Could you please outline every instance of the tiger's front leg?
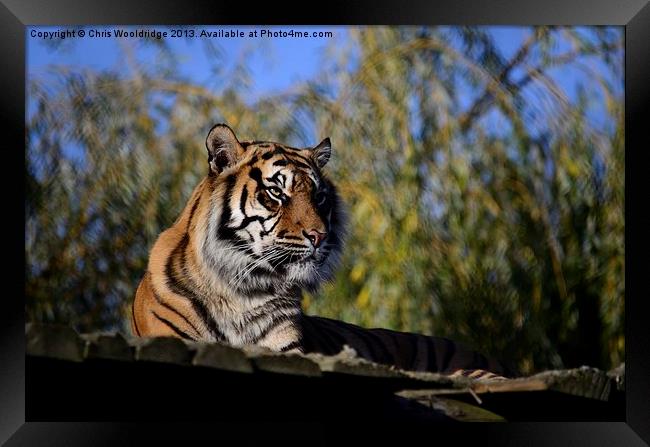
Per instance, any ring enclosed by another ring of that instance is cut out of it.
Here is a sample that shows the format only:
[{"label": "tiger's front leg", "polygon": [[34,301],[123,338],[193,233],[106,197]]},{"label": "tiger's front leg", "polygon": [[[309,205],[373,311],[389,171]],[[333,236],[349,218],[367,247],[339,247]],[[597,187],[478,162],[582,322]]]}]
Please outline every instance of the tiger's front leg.
[{"label": "tiger's front leg", "polygon": [[256,344],[270,349],[277,352],[302,353],[301,338],[301,334],[299,330],[292,321],[287,321],[279,326],[277,326],[256,343]]}]

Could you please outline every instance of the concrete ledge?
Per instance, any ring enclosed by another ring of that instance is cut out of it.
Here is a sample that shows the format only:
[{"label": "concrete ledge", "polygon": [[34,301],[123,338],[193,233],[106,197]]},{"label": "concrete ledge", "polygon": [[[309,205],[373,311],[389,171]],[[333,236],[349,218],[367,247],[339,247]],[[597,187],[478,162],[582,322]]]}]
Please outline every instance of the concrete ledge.
[{"label": "concrete ledge", "polygon": [[28,323],[26,326],[26,350],[28,354],[32,355],[49,357],[78,362],[84,361],[84,342],[74,329],[66,326],[52,325],[45,326],[37,323]]},{"label": "concrete ledge", "polygon": [[[310,403],[316,406],[329,399],[339,399],[344,408],[366,408],[367,412],[378,411],[382,406],[400,416],[465,421],[538,420],[556,416],[561,420],[581,420],[582,415],[611,421],[624,415],[625,364],[608,372],[589,367],[542,372],[528,377],[506,380],[478,380],[463,376],[452,377],[438,373],[405,371],[395,367],[371,362],[359,357],[355,351],[347,346],[337,355],[279,353],[258,346],[236,347],[219,343],[190,342],[171,337],[149,338],[126,338],[118,333],[77,334],[71,327],[31,323],[26,326],[28,362],[60,369],[62,382],[74,372],[80,375],[69,382],[63,395],[49,384],[49,376],[43,375],[41,392],[63,397],[77,393],[81,400],[89,398],[82,389],[77,390],[79,383],[116,370],[127,384],[131,372],[135,375],[154,370],[154,377],[161,377],[156,371],[183,377],[184,382],[196,380],[196,385],[205,387],[218,395],[220,399],[231,398],[230,406],[241,405],[240,396],[256,396],[284,392],[284,398],[297,402],[296,407]],[[294,384],[300,384],[300,389],[309,396],[320,396],[312,402],[301,392],[285,391]],[[101,366],[94,360],[103,360]]]},{"label": "concrete ledge", "polygon": [[198,366],[205,366],[229,371],[245,373],[252,373],[254,370],[251,362],[243,351],[239,349],[225,345],[216,343],[214,344],[202,344],[198,346],[196,354],[191,363]]},{"label": "concrete ledge", "polygon": [[120,333],[115,334],[82,334],[81,337],[85,342],[84,357],[87,358],[111,359],[115,360],[130,361],[134,361],[134,349]]},{"label": "concrete ledge", "polygon": [[159,337],[155,338],[149,338],[135,339],[135,359],[141,361],[149,361],[187,365],[191,364],[195,352],[185,343],[181,339],[172,337]]},{"label": "concrete ledge", "polygon": [[479,381],[462,376],[452,377],[437,373],[405,371],[392,366],[374,363],[359,357],[355,351],[346,345],[338,355],[330,356],[318,354],[280,353],[258,346],[249,346],[240,348],[218,343],[190,342],[171,337],[145,338],[126,338],[118,333],[96,333],[80,335],[70,327],[65,326],[30,323],[26,325],[27,355],[80,362],[86,359],[98,359],[128,361],[142,361],[206,367],[227,371],[249,374],[263,372],[319,378],[325,376],[363,377],[383,381],[385,387],[400,390],[412,390],[408,397],[437,396],[460,394],[509,393],[537,391],[553,391],[607,402],[612,391],[625,392],[625,371],[624,364],[608,372],[585,366],[569,370],[547,371],[528,377],[498,381]]}]

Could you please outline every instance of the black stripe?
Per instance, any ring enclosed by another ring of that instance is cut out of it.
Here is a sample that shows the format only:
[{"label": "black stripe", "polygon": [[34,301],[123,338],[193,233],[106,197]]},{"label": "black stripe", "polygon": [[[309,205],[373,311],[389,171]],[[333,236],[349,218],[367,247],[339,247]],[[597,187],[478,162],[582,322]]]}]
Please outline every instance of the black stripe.
[{"label": "black stripe", "polygon": [[267,152],[262,155],[262,159],[267,160],[268,160],[274,156],[280,154],[285,154],[286,152],[282,147],[276,146],[274,150]]},{"label": "black stripe", "polygon": [[[272,230],[276,227],[280,220],[279,216],[278,218],[268,231],[266,230],[262,230],[260,234],[262,236],[268,235]],[[277,216],[278,213],[276,213],[273,217]]]},{"label": "black stripe", "polygon": [[266,191],[258,189],[256,191],[257,202],[263,206],[267,211],[273,212],[280,206],[276,200],[270,198],[266,192]]},{"label": "black stripe", "polygon": [[182,238],[177,248],[182,247],[180,250],[180,257],[179,266],[182,273],[186,278],[189,274],[187,268],[187,248],[189,245],[189,237],[190,239],[189,233],[185,233]]},{"label": "black stripe", "polygon": [[249,216],[251,217],[245,216],[245,217],[240,225],[234,228],[232,228],[233,231],[237,231],[242,229],[249,225],[251,223],[255,221],[261,222],[262,226],[267,221],[273,218],[275,216],[273,215],[272,215],[267,217],[257,216]]},{"label": "black stripe", "polygon": [[396,337],[400,346],[399,350],[400,354],[398,360],[400,368],[407,370],[414,370],[417,358],[418,358],[418,350],[417,335],[410,333],[404,333],[402,337]]},{"label": "black stripe", "polygon": [[230,174],[224,181],[226,185],[226,190],[224,196],[222,213],[217,231],[217,237],[221,239],[230,240],[238,240],[238,238],[233,230],[227,226],[227,224],[231,217],[231,211],[229,203],[229,199],[232,193],[232,191],[236,182],[236,178],[234,174]]},{"label": "black stripe", "polygon": [[352,332],[367,345],[371,358],[368,359],[377,363],[386,363],[390,362],[390,355],[387,359],[383,354],[386,352],[382,342],[376,343],[373,334],[366,329],[360,327],[353,326],[348,328],[346,328]]},{"label": "black stripe", "polygon": [[251,145],[258,145],[261,147],[268,147],[271,145],[267,142],[266,142],[259,140],[254,140],[250,141],[246,141],[240,142],[241,145],[245,148],[246,148]]},{"label": "black stripe", "polygon": [[292,147],[284,145],[282,147],[286,150],[298,152],[302,152],[302,151],[306,149],[304,149]]},{"label": "black stripe", "polygon": [[288,163],[286,159],[281,159],[274,162],[273,161],[273,166],[286,166]]},{"label": "black stripe", "polygon": [[199,191],[191,209],[188,219],[188,222],[186,231],[189,231],[190,225],[195,212],[198,206],[200,198],[203,192]]},{"label": "black stripe", "polygon": [[298,167],[299,167],[310,170],[314,170],[314,168],[313,167],[296,160],[291,160],[291,163]]},{"label": "black stripe", "polygon": [[177,276],[174,270],[173,261],[175,255],[178,250],[184,250],[183,244],[186,244],[188,239],[184,237],[168,258],[166,266],[166,284],[172,292],[189,299],[194,310],[204,322],[214,337],[221,342],[226,340],[225,335],[220,331],[216,322],[212,317],[203,303],[196,293],[185,286]]},{"label": "black stripe", "polygon": [[426,371],[435,372],[439,372],[437,361],[435,353],[435,345],[432,337],[426,337],[427,345],[427,349],[429,350],[428,363],[427,361]]},{"label": "black stripe", "polygon": [[390,363],[394,364],[399,356],[400,352],[396,338],[394,332],[390,330],[381,328],[375,328],[369,330],[380,338],[383,346],[389,355],[391,359]]},{"label": "black stripe", "polygon": [[360,332],[363,332],[366,337],[371,340],[373,347],[379,351],[379,363],[389,364],[394,362],[394,358],[392,354],[388,349],[384,340],[381,335],[371,330],[360,328]]},{"label": "black stripe", "polygon": [[288,298],[276,298],[248,312],[243,318],[246,319],[247,323],[255,323],[260,319],[271,314],[276,311],[294,309],[299,309],[300,305],[299,301]]},{"label": "black stripe", "polygon": [[281,352],[285,352],[294,348],[299,348],[301,347],[301,343],[298,341],[294,341],[281,348],[280,349]]},{"label": "black stripe", "polygon": [[[319,172],[319,170],[314,163],[312,159],[311,159],[295,153],[290,155],[290,158],[292,158],[292,162],[298,166],[306,167],[315,172]],[[294,156],[303,160],[308,164],[306,165],[293,159]]]},{"label": "black stripe", "polygon": [[183,319],[199,336],[201,333],[192,323],[186,316],[180,313],[177,309],[173,307],[162,299],[159,294],[155,291],[152,284],[151,288],[155,299],[161,305],[167,309],[173,312]]},{"label": "black stripe", "polygon": [[260,188],[264,188],[264,184],[262,178],[262,173],[261,171],[258,167],[254,167],[250,169],[249,173],[249,177],[257,182],[257,183]]},{"label": "black stripe", "polygon": [[412,370],[417,371],[426,371],[426,368],[429,362],[428,359],[433,353],[429,353],[429,346],[425,337],[418,334],[414,334],[416,338],[416,356],[414,362],[412,366]]},{"label": "black stripe", "polygon": [[154,311],[152,311],[153,315],[162,322],[170,328],[178,335],[182,338],[188,339],[191,340],[195,340],[187,334],[172,323],[164,318],[160,316]]},{"label": "black stripe", "polygon": [[247,184],[245,184],[242,193],[240,200],[240,208],[241,212],[245,217],[246,215],[245,208],[246,202],[248,198],[248,191]]},{"label": "black stripe", "polygon": [[281,314],[273,316],[271,320],[267,326],[257,335],[249,342],[256,343],[261,340],[266,336],[274,329],[278,327],[281,324],[286,321],[290,321],[295,320],[296,316],[290,315]]},{"label": "black stripe", "polygon": [[[286,236],[283,235],[283,238],[289,240],[298,240],[302,241],[304,239],[299,237],[290,235]],[[304,248],[304,245],[300,244],[288,243],[283,243],[283,245],[295,246],[299,246],[303,248]]]},{"label": "black stripe", "polygon": [[272,177],[267,177],[267,181],[273,182],[283,187],[287,186],[286,185],[286,176],[281,173],[281,171],[277,171]]},{"label": "black stripe", "polygon": [[436,346],[436,356],[438,359],[438,366],[442,372],[446,371],[450,369],[456,352],[456,348],[455,344],[451,341],[447,339],[443,338],[437,338],[436,340],[444,346]]}]

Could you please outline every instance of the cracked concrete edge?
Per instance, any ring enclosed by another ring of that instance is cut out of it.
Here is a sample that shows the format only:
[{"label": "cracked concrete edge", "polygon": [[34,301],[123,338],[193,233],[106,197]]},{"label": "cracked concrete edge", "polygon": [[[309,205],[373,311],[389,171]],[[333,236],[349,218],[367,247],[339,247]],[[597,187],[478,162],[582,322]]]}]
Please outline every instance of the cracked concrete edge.
[{"label": "cracked concrete edge", "polygon": [[257,346],[236,347],[224,344],[187,341],[172,337],[141,338],[125,336],[119,333],[100,332],[80,335],[72,328],[67,326],[35,323],[27,323],[26,328],[27,354],[79,362],[89,359],[101,359],[125,361],[148,361],[209,368],[248,374],[258,371],[316,377],[335,375],[354,376],[381,379],[398,387],[427,389],[439,394],[467,392],[470,387],[475,393],[520,391],[551,390],[603,400],[608,398],[612,386],[624,392],[624,364],[608,372],[589,367],[542,372],[531,376],[503,381],[478,381],[461,376],[453,377],[438,373],[405,371],[393,366],[374,363],[359,357],[354,349],[347,346],[338,354],[331,356],[314,353],[281,353]]}]

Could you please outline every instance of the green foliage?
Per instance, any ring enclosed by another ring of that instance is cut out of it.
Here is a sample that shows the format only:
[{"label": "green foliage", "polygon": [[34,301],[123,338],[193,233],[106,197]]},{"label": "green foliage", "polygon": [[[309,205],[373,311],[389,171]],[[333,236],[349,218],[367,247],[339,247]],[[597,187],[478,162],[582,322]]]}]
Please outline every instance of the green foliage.
[{"label": "green foliage", "polygon": [[[248,69],[242,62],[231,73],[220,70],[220,52],[211,47],[215,88],[191,84],[176,74],[174,55],[159,42],[158,64],[146,65],[133,56],[139,48],[124,48],[129,73],[75,71],[68,67],[54,67],[47,77],[29,79],[26,169],[26,311],[30,319],[70,323],[83,330],[116,328],[128,331],[125,321],[151,246],[159,232],[173,223],[196,183],[207,171],[204,138],[212,123],[227,121],[242,138],[269,139],[299,145],[313,144],[328,135],[334,144],[334,155],[328,169],[348,204],[351,230],[337,278],[315,296],[305,295],[305,311],[364,325],[446,336],[509,360],[523,372],[584,364],[607,368],[624,360],[624,156],[623,107],[620,88],[592,69],[594,58],[622,85],[622,37],[619,29],[535,28],[510,59],[502,54],[482,28],[373,28],[349,29],[351,47],[331,45],[318,78],[292,87],[291,91],[248,102]],[[599,85],[599,91],[586,91],[573,103],[549,75],[553,69],[576,66]],[[592,103],[605,104],[609,118],[606,129],[595,129],[587,113]]]}]

